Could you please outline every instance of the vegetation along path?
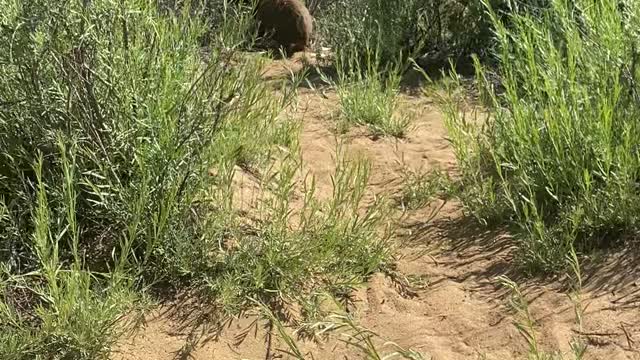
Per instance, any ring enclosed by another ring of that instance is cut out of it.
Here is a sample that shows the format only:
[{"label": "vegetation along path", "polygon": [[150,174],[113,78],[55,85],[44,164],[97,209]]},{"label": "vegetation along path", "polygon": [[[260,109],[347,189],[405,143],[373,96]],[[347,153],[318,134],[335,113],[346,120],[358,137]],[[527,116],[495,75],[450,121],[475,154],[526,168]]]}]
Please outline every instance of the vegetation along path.
[{"label": "vegetation along path", "polygon": [[[532,280],[519,275],[512,262],[514,248],[510,237],[502,230],[487,230],[463,215],[458,201],[437,195],[438,177],[425,178],[437,170],[439,175],[456,177],[457,167],[455,157],[448,141],[443,116],[429,96],[410,84],[404,87],[399,100],[399,111],[405,111],[413,120],[405,138],[378,137],[365,127],[353,126],[343,134],[336,134],[336,123],[340,101],[334,89],[324,86],[317,76],[309,75],[298,89],[298,98],[287,110],[286,115],[300,122],[301,173],[315,176],[315,193],[318,198],[331,199],[334,190],[337,150],[349,157],[363,156],[370,162],[370,174],[363,206],[369,206],[380,195],[392,200],[393,240],[398,249],[395,265],[375,274],[363,285],[354,288],[345,301],[346,315],[355,322],[345,327],[345,318],[335,315],[337,335],[315,340],[305,335],[302,317],[297,318],[295,308],[284,329],[304,358],[327,359],[363,359],[363,350],[348,343],[367,344],[367,338],[382,356],[404,348],[403,356],[416,359],[524,359],[534,346],[538,351],[572,353],[572,343],[580,341],[588,346],[584,359],[640,359],[640,276],[636,257],[621,251],[582,261],[580,272],[581,286],[577,289],[566,285],[575,274]],[[119,360],[192,358],[197,359],[262,359],[299,357],[276,329],[267,326],[254,314],[246,314],[220,327],[214,326],[215,318],[206,307],[185,293],[147,313],[145,326],[130,336],[122,339],[112,357]],[[247,170],[238,169],[233,180],[236,197],[247,212],[258,205],[260,181]],[[294,60],[272,61],[263,73],[265,79],[276,83],[307,69],[298,55]],[[299,176],[292,207],[300,209],[305,194],[300,187],[307,177]],[[513,280],[512,287],[500,275]]]},{"label": "vegetation along path", "polygon": [[[430,0],[161,0],[0,0],[0,360],[326,359],[531,359],[535,360],[640,359],[640,53],[640,1],[615,0],[434,1]],[[289,53],[280,57],[274,45]]]}]

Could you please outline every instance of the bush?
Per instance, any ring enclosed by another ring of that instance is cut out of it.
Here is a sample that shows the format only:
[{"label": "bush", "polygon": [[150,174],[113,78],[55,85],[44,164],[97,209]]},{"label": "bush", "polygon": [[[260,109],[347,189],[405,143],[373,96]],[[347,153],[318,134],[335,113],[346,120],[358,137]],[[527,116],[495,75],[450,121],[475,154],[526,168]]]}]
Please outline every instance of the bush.
[{"label": "bush", "polygon": [[360,53],[364,58],[371,47],[379,46],[381,50],[381,60],[384,66],[390,62],[396,63],[410,56],[412,51],[419,46],[421,32],[418,17],[421,0],[396,1],[370,0],[340,1],[329,2],[316,16],[318,36],[337,52],[342,50]]},{"label": "bush", "polygon": [[18,267],[29,270],[28,246],[33,225],[23,221],[35,199],[34,173],[30,169],[39,151],[44,159],[43,182],[51,188],[47,190],[52,207],[64,201],[57,185],[61,183],[59,139],[69,148],[73,148],[78,176],[76,180],[78,221],[82,229],[79,241],[81,247],[98,248],[98,239],[112,245],[124,235],[130,247],[137,249],[142,263],[154,254],[153,238],[166,236],[167,221],[179,221],[199,186],[198,180],[208,161],[203,150],[211,144],[219,124],[229,110],[227,103],[243,86],[239,78],[226,70],[220,57],[214,53],[208,64],[202,63],[198,40],[204,29],[197,21],[181,15],[170,18],[159,17],[152,5],[146,5],[141,12],[133,2],[122,6],[106,1],[94,2],[88,8],[79,3],[35,1],[23,5],[3,28],[2,47],[11,50],[2,55],[1,97],[10,105],[1,110],[2,175],[6,180],[0,186],[0,193],[5,200],[17,231],[12,256]]},{"label": "bush", "polygon": [[[6,50],[0,56],[0,262],[4,265],[0,277],[0,352],[2,358],[32,358],[35,354],[49,358],[103,358],[122,325],[116,321],[136,296],[131,290],[145,281],[179,276],[174,267],[175,244],[181,239],[202,236],[203,228],[196,201],[208,184],[206,173],[215,152],[217,133],[229,122],[253,112],[260,74],[252,59],[244,66],[218,44],[205,54],[200,46],[208,28],[201,18],[186,11],[160,11],[155,1],[0,1],[0,47]],[[220,32],[218,39],[231,39]]]},{"label": "bush", "polygon": [[557,270],[564,262],[564,256],[574,242],[583,249],[612,244],[627,235],[638,235],[640,161],[638,146],[640,105],[637,81],[640,75],[637,65],[639,36],[636,28],[640,7],[635,3],[626,3],[622,8],[609,1],[590,2],[554,0],[546,8],[509,15],[507,28],[494,12],[490,12],[498,41],[499,72],[504,92],[497,94],[487,80],[484,69],[477,63],[478,77],[492,114],[481,131],[463,118],[455,101],[445,105],[449,129],[463,174],[463,199],[468,209],[483,221],[506,221],[517,226],[521,247],[521,261],[531,270]]},{"label": "bush", "polygon": [[[326,43],[337,51],[348,48],[364,55],[371,44],[379,45],[382,50],[381,58],[382,64],[386,65],[390,62],[406,66],[408,57],[420,58],[419,64],[426,68],[440,68],[448,66],[447,58],[455,62],[470,63],[470,55],[474,53],[485,57],[490,55],[493,44],[490,21],[481,2],[477,0],[443,0],[437,1],[415,0],[404,1],[360,0],[352,1],[336,0],[314,4],[318,9],[316,18],[320,40]],[[498,0],[494,3],[502,3]]]}]

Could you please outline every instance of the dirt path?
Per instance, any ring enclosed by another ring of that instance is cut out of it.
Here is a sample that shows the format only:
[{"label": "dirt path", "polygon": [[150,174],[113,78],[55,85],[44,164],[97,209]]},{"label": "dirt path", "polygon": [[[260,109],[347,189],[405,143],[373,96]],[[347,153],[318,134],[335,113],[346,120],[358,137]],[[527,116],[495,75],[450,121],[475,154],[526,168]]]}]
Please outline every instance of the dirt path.
[{"label": "dirt path", "polygon": [[[513,325],[514,317],[508,306],[508,295],[495,278],[499,275],[508,275],[522,285],[538,325],[538,336],[543,349],[569,351],[570,338],[579,335],[589,343],[586,359],[640,359],[640,279],[637,260],[625,253],[619,253],[585,266],[584,304],[588,304],[582,332],[578,334],[574,319],[574,308],[559,280],[525,281],[511,267],[512,247],[508,237],[498,233],[485,232],[463,217],[457,203],[448,203],[430,223],[424,223],[432,208],[408,212],[403,221],[399,240],[407,243],[398,264],[401,273],[424,280],[425,285],[410,295],[404,294],[389,277],[378,274],[354,294],[356,317],[361,325],[379,334],[382,338],[419,351],[433,359],[524,359],[527,353],[526,342]],[[216,339],[208,339],[206,330],[183,319],[197,320],[189,310],[200,310],[184,304],[164,306],[148,317],[146,326],[134,337],[124,340],[113,359],[266,359],[265,332],[259,326],[249,333],[241,344],[235,344],[253,321],[251,317],[237,320]],[[445,139],[445,131],[441,115],[428,99],[420,96],[403,95],[404,107],[415,113],[415,123],[406,140],[371,139],[363,129],[355,129],[347,134],[348,152],[362,152],[372,163],[371,191],[392,193],[402,186],[401,158],[409,168],[455,170],[455,159]],[[334,168],[335,141],[331,117],[337,108],[335,93],[302,88],[295,116],[303,120],[302,145],[304,166],[317,177],[319,195],[331,195],[330,177]],[[363,358],[338,343],[331,342],[323,345],[307,343],[305,349],[313,352],[315,359],[358,359]],[[431,256],[412,256],[427,248]],[[189,343],[197,345],[188,357]],[[276,339],[272,348],[284,347]],[[276,66],[271,75],[277,76],[278,70]]]}]

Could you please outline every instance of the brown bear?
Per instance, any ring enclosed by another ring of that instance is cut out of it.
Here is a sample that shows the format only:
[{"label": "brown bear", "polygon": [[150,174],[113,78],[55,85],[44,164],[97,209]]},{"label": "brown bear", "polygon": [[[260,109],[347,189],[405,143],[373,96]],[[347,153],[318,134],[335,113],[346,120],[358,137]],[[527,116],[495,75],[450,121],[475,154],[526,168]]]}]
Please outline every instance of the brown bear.
[{"label": "brown bear", "polygon": [[261,36],[266,36],[278,43],[280,47],[284,48],[286,54],[290,55],[298,51],[304,51],[309,44],[313,28],[313,20],[308,10],[301,0],[258,0],[255,13],[255,17],[259,25],[258,31]]}]

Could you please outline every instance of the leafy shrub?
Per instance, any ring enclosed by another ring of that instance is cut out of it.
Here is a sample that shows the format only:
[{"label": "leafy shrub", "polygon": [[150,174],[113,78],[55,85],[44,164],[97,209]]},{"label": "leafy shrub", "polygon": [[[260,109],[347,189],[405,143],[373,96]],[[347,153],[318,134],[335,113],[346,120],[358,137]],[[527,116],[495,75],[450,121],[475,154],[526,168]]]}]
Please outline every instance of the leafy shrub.
[{"label": "leafy shrub", "polygon": [[[237,60],[218,43],[206,55],[200,48],[208,29],[202,18],[187,11],[160,10],[154,1],[0,1],[0,47],[7,50],[0,54],[0,261],[3,266],[0,278],[0,353],[2,358],[30,358],[34,357],[88,359],[103,358],[122,325],[117,320],[137,296],[131,291],[145,279],[179,278],[172,264],[179,239],[201,236],[204,230],[196,201],[208,184],[207,171],[216,153],[217,135],[229,122],[253,112],[260,75],[254,60]],[[233,38],[221,33],[217,40]]]},{"label": "leafy shrub", "polygon": [[554,0],[547,7],[508,16],[509,27],[490,11],[498,42],[499,72],[504,90],[499,96],[487,80],[485,70],[477,63],[478,80],[485,89],[485,98],[490,106],[491,114],[483,129],[464,119],[456,102],[445,103],[449,129],[463,174],[464,200],[468,209],[482,220],[506,221],[520,228],[521,260],[531,270],[555,270],[564,263],[564,256],[575,241],[582,249],[612,244],[626,235],[635,235],[638,231],[639,178],[640,164],[637,139],[640,134],[638,119],[640,112],[637,81],[640,73],[637,67],[639,35],[635,26],[640,10],[636,3],[626,3],[622,8],[609,1],[586,2]]},{"label": "leafy shrub", "polygon": [[[491,23],[480,0],[440,0],[436,1],[416,0],[403,1],[361,0],[352,1],[336,0],[313,3],[318,9],[316,17],[320,41],[327,44],[337,51],[349,48],[364,55],[369,45],[379,45],[382,50],[381,58],[383,66],[390,62],[406,65],[409,57],[420,58],[419,64],[426,68],[440,68],[449,66],[447,59],[451,59],[455,62],[470,63],[472,54],[477,54],[484,58],[490,56],[493,45]],[[492,1],[504,7],[501,0]]]},{"label": "leafy shrub", "polygon": [[44,155],[43,180],[49,186],[48,193],[52,207],[64,200],[56,184],[61,183],[59,141],[75,149],[77,209],[81,230],[80,248],[99,248],[97,240],[112,245],[124,238],[144,262],[158,254],[153,252],[164,236],[174,236],[170,222],[185,223],[189,203],[201,189],[215,135],[229,115],[248,105],[239,95],[249,91],[245,75],[215,51],[205,63],[197,41],[206,28],[195,18],[178,14],[161,18],[152,4],[146,4],[140,12],[137,3],[126,3],[122,6],[106,1],[98,1],[86,7],[79,3],[55,2],[30,2],[19,7],[2,32],[3,48],[11,49],[0,60],[3,64],[0,94],[7,104],[0,113],[2,181],[0,192],[7,205],[16,237],[10,240],[14,250],[10,255],[19,268],[29,269],[28,246],[33,225],[26,221],[35,198],[34,173],[30,170],[38,151]]}]

